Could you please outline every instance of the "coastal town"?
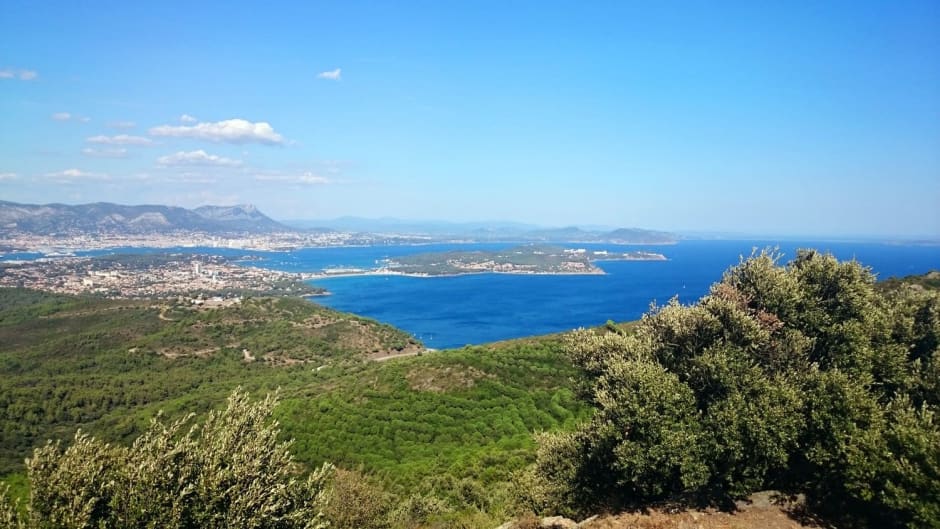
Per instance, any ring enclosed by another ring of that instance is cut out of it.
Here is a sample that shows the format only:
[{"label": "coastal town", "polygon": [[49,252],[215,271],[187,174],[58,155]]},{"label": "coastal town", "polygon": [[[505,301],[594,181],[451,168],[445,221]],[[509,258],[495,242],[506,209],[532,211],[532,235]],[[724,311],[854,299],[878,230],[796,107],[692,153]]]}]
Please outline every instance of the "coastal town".
[{"label": "coastal town", "polygon": [[47,253],[68,253],[80,250],[93,250],[115,248],[219,248],[260,251],[287,251],[302,248],[323,247],[360,246],[399,244],[419,244],[429,242],[429,238],[416,235],[357,233],[337,231],[319,231],[311,232],[289,231],[272,233],[214,234],[197,231],[183,231],[167,233],[94,233],[39,234],[27,232],[7,231],[0,238],[0,253],[30,252]]},{"label": "coastal town", "polygon": [[0,261],[0,287],[21,287],[63,294],[81,294],[124,299],[157,299],[184,296],[191,297],[196,303],[208,298],[233,298],[245,295],[289,295],[298,296],[321,295],[326,291],[303,283],[305,275],[238,265],[220,256],[193,254],[140,254],[99,257],[60,257],[23,261]]},{"label": "coastal town", "polygon": [[62,294],[91,295],[118,299],[163,299],[184,296],[197,301],[212,298],[228,299],[248,295],[314,296],[328,294],[324,289],[307,284],[310,280],[359,275],[392,275],[416,277],[435,277],[481,273],[567,275],[600,275],[606,273],[594,262],[608,260],[662,261],[667,258],[661,254],[643,251],[616,253],[601,250],[569,249],[537,245],[523,245],[499,251],[455,251],[440,253],[423,253],[386,260],[376,269],[348,268],[329,268],[313,272],[293,273],[251,266],[244,261],[249,257],[237,258],[182,250],[151,253],[118,253],[94,257],[46,252],[45,257],[20,259],[10,256],[0,262],[0,287],[26,288]]}]

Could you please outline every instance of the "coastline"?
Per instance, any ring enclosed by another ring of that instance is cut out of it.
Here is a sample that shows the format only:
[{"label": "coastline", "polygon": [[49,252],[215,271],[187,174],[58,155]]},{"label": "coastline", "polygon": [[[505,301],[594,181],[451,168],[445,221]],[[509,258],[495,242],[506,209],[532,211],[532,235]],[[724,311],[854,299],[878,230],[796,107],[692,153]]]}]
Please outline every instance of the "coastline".
[{"label": "coastline", "polygon": [[66,254],[91,251],[106,251],[122,249],[194,249],[231,250],[255,252],[291,252],[305,250],[376,247],[381,246],[414,246],[498,244],[504,245],[555,244],[604,244],[618,246],[670,246],[678,244],[681,240],[662,242],[630,242],[619,240],[574,240],[566,241],[519,239],[480,240],[472,239],[455,239],[423,240],[401,236],[401,240],[387,239],[371,242],[325,242],[321,243],[282,241],[279,236],[303,236],[289,232],[272,234],[273,240],[259,244],[250,236],[222,238],[197,233],[179,236],[169,235],[165,237],[134,235],[114,239],[90,240],[80,237],[48,237],[38,241],[21,241],[17,238],[18,244],[10,246],[10,250],[0,254],[34,253],[51,254],[59,253]]},{"label": "coastline", "polygon": [[[583,271],[541,271],[519,270],[510,271],[492,270],[470,270],[466,271],[435,274],[418,272],[403,272],[387,268],[354,270],[345,270],[334,273],[323,272],[301,273],[303,280],[312,281],[336,278],[343,278],[363,276],[393,276],[415,278],[432,278],[453,277],[488,274],[511,275],[566,276],[608,275],[602,267],[595,266],[591,269]],[[670,260],[660,254],[646,258],[629,258],[619,257],[592,259],[590,263],[623,261],[638,262],[662,262]]]},{"label": "coastline", "polygon": [[319,280],[337,278],[344,278],[366,276],[391,276],[415,278],[433,278],[456,277],[474,275],[496,274],[501,275],[575,276],[607,275],[606,271],[600,270],[596,272],[540,272],[518,271],[511,272],[499,271],[476,271],[461,273],[433,274],[419,273],[412,273],[378,270],[370,270],[359,272],[349,272],[333,274],[314,273],[308,274],[304,274],[304,280]]}]

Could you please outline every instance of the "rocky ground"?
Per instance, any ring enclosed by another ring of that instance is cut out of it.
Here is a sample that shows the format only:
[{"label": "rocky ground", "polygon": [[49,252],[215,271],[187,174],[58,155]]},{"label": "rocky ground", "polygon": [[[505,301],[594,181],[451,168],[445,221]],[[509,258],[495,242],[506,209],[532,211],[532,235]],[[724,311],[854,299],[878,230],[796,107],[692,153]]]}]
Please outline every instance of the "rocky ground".
[{"label": "rocky ground", "polygon": [[687,510],[676,512],[654,509],[646,511],[594,516],[579,522],[561,517],[529,518],[508,522],[497,529],[803,529],[827,527],[806,514],[800,501],[791,501],[774,492],[767,491],[754,494],[745,501],[738,502],[734,512],[725,512],[711,509],[703,510]]}]

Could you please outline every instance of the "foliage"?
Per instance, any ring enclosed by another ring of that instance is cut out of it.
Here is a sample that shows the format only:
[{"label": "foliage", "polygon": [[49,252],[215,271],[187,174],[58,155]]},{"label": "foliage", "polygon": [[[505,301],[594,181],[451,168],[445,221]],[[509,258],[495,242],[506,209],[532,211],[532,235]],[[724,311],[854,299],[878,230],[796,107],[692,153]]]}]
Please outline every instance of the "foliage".
[{"label": "foliage", "polygon": [[900,278],[891,277],[881,283],[881,287],[887,290],[902,288],[912,288],[924,290],[940,290],[940,271],[933,270],[924,274],[911,276],[907,276]]},{"label": "foliage", "polygon": [[[363,350],[354,335],[381,336],[387,331],[366,320],[336,313],[301,300],[251,299],[242,306],[197,312],[180,306],[163,310],[151,303],[37,295],[21,290],[0,290],[0,302],[14,296],[0,325],[0,475],[13,486],[12,496],[26,498],[28,493],[18,482],[24,457],[47,439],[71,439],[78,428],[113,446],[129,445],[149,428],[150,418],[163,409],[167,422],[225,407],[226,397],[236,385],[262,394],[281,387],[279,405],[273,412],[280,422],[282,439],[295,439],[290,451],[304,468],[313,469],[329,461],[356,472],[336,476],[337,489],[344,477],[371,485],[359,491],[366,497],[375,492],[389,501],[382,523],[399,528],[436,524],[442,527],[494,527],[506,520],[513,507],[512,475],[535,460],[534,432],[571,428],[588,413],[571,388],[577,372],[565,356],[558,337],[520,340],[495,345],[432,353],[385,362],[363,362],[370,349]],[[194,354],[221,339],[239,344],[277,341],[279,349],[308,362],[245,362],[240,348],[223,346],[206,355]],[[303,341],[302,322],[326,322],[328,317],[360,321],[322,346]],[[153,351],[176,346],[180,355],[171,358]],[[388,327],[388,344],[403,333]],[[401,510],[412,496],[412,511]]]},{"label": "foliage", "polygon": [[237,390],[230,396],[225,410],[210,412],[203,424],[185,428],[192,416],[168,423],[156,418],[130,448],[111,445],[79,432],[67,449],[52,441],[36,450],[26,464],[31,490],[25,513],[19,516],[14,508],[0,506],[0,520],[7,523],[6,527],[41,528],[148,527],[197,528],[299,528],[316,529],[326,527],[321,513],[326,497],[325,483],[332,469],[327,465],[300,480],[287,442],[278,442],[279,425],[268,420],[278,400],[270,397],[252,405],[246,393]]},{"label": "foliage", "polygon": [[523,481],[534,484],[526,498],[533,507],[578,512],[602,506],[635,505],[666,498],[721,502],[769,487],[808,492],[819,508],[868,526],[935,527],[940,524],[940,430],[935,419],[938,403],[938,294],[918,288],[876,286],[873,274],[857,262],[842,262],[814,251],[802,251],[784,267],[775,253],[766,250],[732,267],[699,303],[685,307],[674,301],[645,315],[632,334],[579,331],[569,336],[567,352],[587,377],[581,389],[597,413],[574,432],[543,435],[535,468]]},{"label": "foliage", "polygon": [[442,474],[479,479],[485,484],[508,479],[511,473],[531,463],[534,453],[533,432],[573,425],[584,409],[566,386],[574,371],[563,359],[558,343],[545,343],[488,349],[473,347],[389,363],[349,367],[347,375],[333,380],[328,391],[314,390],[286,396],[278,411],[287,433],[296,440],[295,450],[299,458],[315,465],[327,460],[350,469],[361,465],[380,476],[399,492],[417,487],[424,478]]},{"label": "foliage", "polygon": [[[354,364],[375,351],[394,351],[414,343],[406,333],[370,320],[339,313],[299,299],[253,299],[234,306],[204,310],[158,302],[97,299],[51,295],[20,289],[0,289],[0,475],[21,469],[23,456],[48,438],[70,438],[79,426],[110,441],[130,441],[146,427],[148,418],[161,407],[169,412],[204,412],[221,404],[235,386],[265,390],[322,379],[310,372],[311,366]],[[245,349],[256,358],[256,362],[245,362]]]},{"label": "foliage", "polygon": [[337,469],[334,474],[330,483],[331,487],[330,500],[325,507],[325,515],[333,529],[384,529],[389,527],[389,515],[392,505],[391,496],[385,491],[381,485],[375,483],[368,477],[360,472],[341,469]]}]

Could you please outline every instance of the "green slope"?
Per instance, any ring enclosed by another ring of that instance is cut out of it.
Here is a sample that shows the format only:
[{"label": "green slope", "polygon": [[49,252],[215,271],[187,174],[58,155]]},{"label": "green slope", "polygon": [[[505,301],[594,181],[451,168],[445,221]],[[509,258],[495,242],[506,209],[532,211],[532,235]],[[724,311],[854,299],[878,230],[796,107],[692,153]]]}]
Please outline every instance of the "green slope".
[{"label": "green slope", "polygon": [[[377,322],[327,309],[300,299],[258,298],[237,306],[201,311],[143,301],[122,301],[67,297],[13,289],[0,291],[0,473],[15,481],[25,456],[47,439],[69,440],[78,427],[109,441],[130,442],[160,409],[172,417],[219,407],[238,385],[257,395],[280,388],[282,400],[277,413],[286,437],[297,439],[293,449],[300,460],[313,466],[325,460],[372,474],[388,489],[404,496],[427,485],[427,479],[470,478],[481,484],[505,483],[510,473],[534,459],[533,432],[563,428],[583,418],[586,408],[573,395],[575,372],[563,355],[557,336],[425,354],[386,362],[367,361],[385,354],[421,350],[405,333]],[[246,348],[256,361],[245,361]]]}]

